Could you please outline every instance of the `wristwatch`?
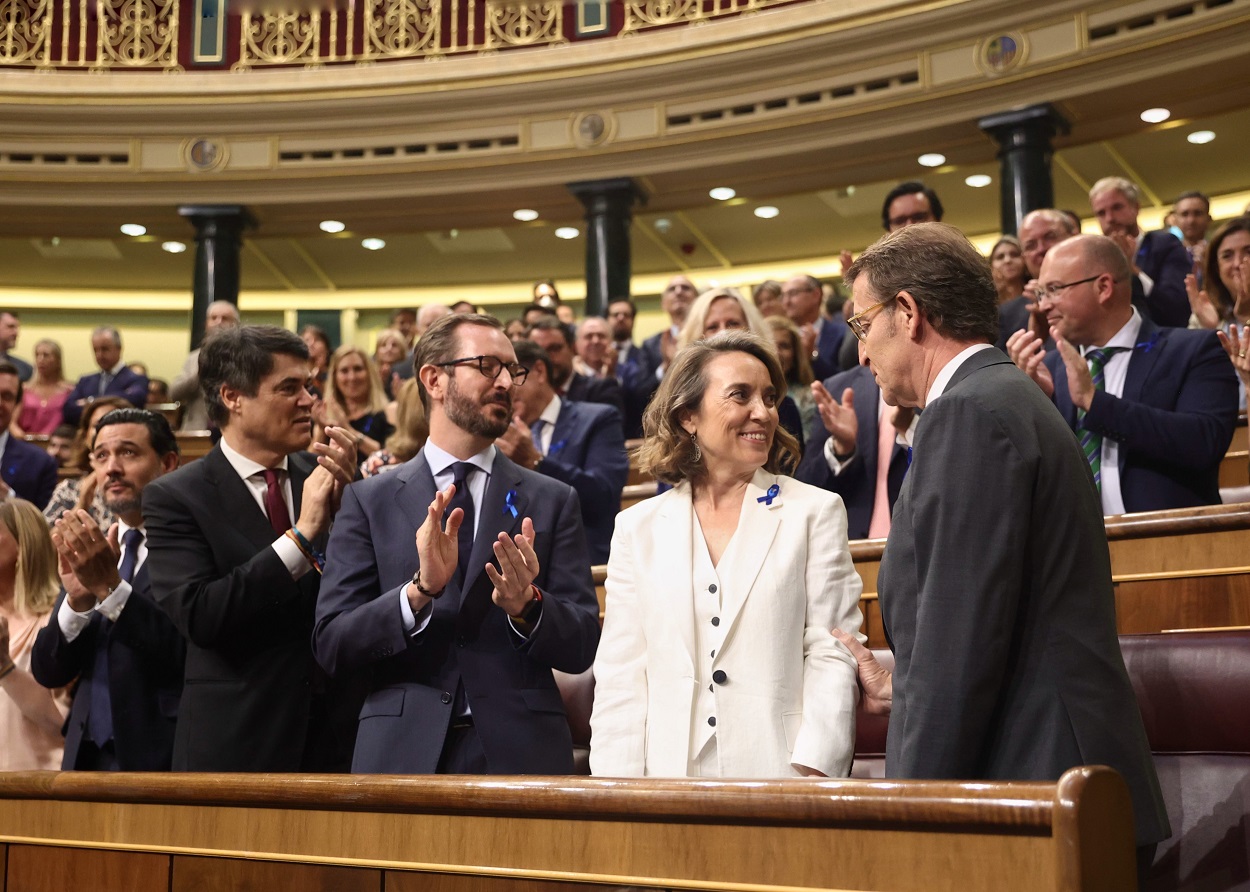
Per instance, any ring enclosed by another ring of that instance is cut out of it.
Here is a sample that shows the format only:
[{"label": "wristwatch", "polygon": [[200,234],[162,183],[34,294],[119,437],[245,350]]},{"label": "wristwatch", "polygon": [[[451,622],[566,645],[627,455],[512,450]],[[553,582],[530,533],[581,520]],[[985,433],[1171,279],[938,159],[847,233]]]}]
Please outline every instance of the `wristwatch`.
[{"label": "wristwatch", "polygon": [[530,587],[533,596],[523,609],[517,620],[527,625],[532,626],[536,624],[541,614],[542,594],[532,583]]}]

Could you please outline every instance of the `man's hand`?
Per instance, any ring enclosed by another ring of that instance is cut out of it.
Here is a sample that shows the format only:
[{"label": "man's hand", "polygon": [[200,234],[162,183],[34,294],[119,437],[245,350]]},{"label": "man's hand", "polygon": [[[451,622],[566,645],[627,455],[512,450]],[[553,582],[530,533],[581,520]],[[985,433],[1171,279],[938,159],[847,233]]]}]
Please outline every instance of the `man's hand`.
[{"label": "man's hand", "polygon": [[1116,229],[1106,234],[1121,250],[1132,269],[1133,275],[1137,275],[1141,272],[1136,262],[1138,246],[1136,238],[1122,229]]},{"label": "man's hand", "polygon": [[1053,398],[1054,390],[1053,379],[1049,370],[1043,363],[1045,355],[1044,340],[1030,330],[1022,330],[1014,333],[1008,338],[1006,345],[1007,352],[1013,363],[1037,383],[1047,397]]},{"label": "man's hand", "polygon": [[518,416],[514,416],[511,425],[496,441],[496,446],[508,458],[523,468],[534,469],[542,456],[534,445],[531,431]]},{"label": "man's hand", "polygon": [[[79,596],[77,604],[70,602],[76,611],[82,612],[108,596],[109,591],[117,586],[121,580],[117,566],[120,555],[117,524],[113,524],[105,536],[86,510],[76,509],[67,512],[53,525],[52,538],[60,559],[78,581],[85,593]],[[67,584],[67,593],[72,594]]]},{"label": "man's hand", "polygon": [[79,581],[65,556],[58,551],[58,572],[62,585],[66,589],[68,603],[74,611],[82,613],[94,607],[98,602],[97,598]]},{"label": "man's hand", "polygon": [[846,272],[853,263],[853,257],[852,252],[846,249],[842,249],[839,253],[839,261],[842,275],[845,276]]},{"label": "man's hand", "polygon": [[[458,559],[458,533],[465,514],[464,510],[458,507],[449,513],[444,527],[443,514],[456,492],[455,484],[451,484],[444,490],[436,493],[435,497],[428,507],[426,520],[415,534],[415,546],[417,551],[423,587],[429,591],[440,592],[451,579],[457,569]],[[410,585],[408,589],[409,602],[415,612],[422,608],[429,599],[420,595],[415,586]]]},{"label": "man's hand", "polygon": [[526,516],[522,522],[522,532],[513,538],[501,531],[493,547],[500,569],[489,563],[486,567],[486,572],[493,585],[492,600],[514,619],[518,618],[532,598],[530,587],[539,572],[539,563],[533,545],[535,535],[532,520]]},{"label": "man's hand", "polygon": [[915,416],[915,409],[911,407],[898,406],[894,407],[889,407],[887,411],[887,419],[899,435],[905,434],[910,428]]},{"label": "man's hand", "polygon": [[864,695],[863,704],[866,712],[873,715],[889,715],[892,707],[892,674],[879,663],[868,648],[864,647],[854,636],[834,627],[831,631],[832,636],[847,648],[856,661],[859,686]]},{"label": "man's hand", "polygon": [[1250,350],[1250,326],[1240,329],[1234,324],[1229,327],[1229,333],[1221,331],[1217,332],[1217,336],[1245,387],[1250,391],[1250,358],[1247,354]]},{"label": "man's hand", "polygon": [[811,388],[818,412],[833,441],[835,455],[848,456],[856,450],[858,423],[854,408],[853,390],[847,387],[843,392],[841,403],[834,399],[821,382],[812,382]]},{"label": "man's hand", "polygon": [[79,494],[75,507],[79,509],[89,509],[93,502],[100,483],[104,475],[93,469],[80,479]]},{"label": "man's hand", "polygon": [[660,349],[662,362],[662,366],[666,369],[671,363],[677,352],[677,340],[672,334],[671,329],[667,329],[661,333],[660,344]]},{"label": "man's hand", "polygon": [[296,525],[302,535],[311,541],[316,539],[326,532],[341,503],[342,490],[354,479],[357,457],[355,445],[343,428],[325,427],[328,443],[313,443],[310,450],[317,456],[318,467],[305,480],[301,496],[301,510]]},{"label": "man's hand", "polygon": [[1077,349],[1071,343],[1059,336],[1056,330],[1052,329],[1052,335],[1066,368],[1070,396],[1074,405],[1085,411],[1089,410],[1095,390],[1088,365]]},{"label": "man's hand", "polygon": [[810,323],[805,323],[799,326],[801,343],[801,347],[805,355],[810,357],[816,349],[818,337],[815,327]]},{"label": "man's hand", "polygon": [[1044,341],[1048,335],[1049,327],[1045,312],[1040,308],[1040,302],[1044,293],[1040,283],[1037,279],[1032,279],[1024,285],[1023,293],[1026,298],[1026,309],[1029,313],[1027,330],[1031,331],[1040,339]]}]

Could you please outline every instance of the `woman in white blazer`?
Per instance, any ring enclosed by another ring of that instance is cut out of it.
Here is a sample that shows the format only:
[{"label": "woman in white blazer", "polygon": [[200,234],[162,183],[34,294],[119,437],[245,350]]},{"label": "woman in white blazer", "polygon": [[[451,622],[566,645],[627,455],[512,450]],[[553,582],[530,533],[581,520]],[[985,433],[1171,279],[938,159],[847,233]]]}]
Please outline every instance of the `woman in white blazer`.
[{"label": "woman in white blazer", "polygon": [[777,405],[786,392],[785,378],[770,345],[747,331],[728,331],[680,350],[646,413],[641,465],[675,488],[619,514],[608,567],[605,625],[594,668],[596,686],[592,720],[591,769],[598,776],[788,777],[798,775],[846,776],[851,764],[857,691],[855,659],[830,633],[830,628],[859,629],[861,583],[850,558],[845,512],[839,497],[778,473],[797,456],[795,439],[778,426]]}]

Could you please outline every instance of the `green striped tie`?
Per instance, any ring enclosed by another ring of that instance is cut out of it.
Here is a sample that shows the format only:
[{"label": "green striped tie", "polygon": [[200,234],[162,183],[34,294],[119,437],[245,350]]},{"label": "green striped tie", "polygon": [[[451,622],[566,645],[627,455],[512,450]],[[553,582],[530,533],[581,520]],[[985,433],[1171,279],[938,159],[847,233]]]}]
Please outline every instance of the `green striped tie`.
[{"label": "green striped tie", "polygon": [[[1096,487],[1101,491],[1101,448],[1103,439],[1101,435],[1085,427],[1084,423],[1086,411],[1077,408],[1077,429],[1081,447],[1091,468]],[[1104,391],[1104,371],[1106,364],[1113,355],[1128,349],[1123,347],[1107,347],[1087,350],[1084,357],[1088,363],[1092,382],[1096,391]]]}]

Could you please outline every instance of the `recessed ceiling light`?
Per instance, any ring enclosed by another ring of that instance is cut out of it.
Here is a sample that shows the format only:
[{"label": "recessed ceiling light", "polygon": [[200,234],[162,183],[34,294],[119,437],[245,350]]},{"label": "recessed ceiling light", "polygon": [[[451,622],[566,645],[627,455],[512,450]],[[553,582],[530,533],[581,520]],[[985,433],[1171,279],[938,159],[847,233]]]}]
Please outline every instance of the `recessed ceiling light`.
[{"label": "recessed ceiling light", "polygon": [[780,214],[778,208],[771,206],[760,206],[754,209],[755,216],[764,219],[771,219],[776,217]]},{"label": "recessed ceiling light", "polygon": [[147,231],[145,226],[138,224],[128,223],[120,226],[120,231],[127,236],[138,237],[146,234]]},{"label": "recessed ceiling light", "polygon": [[179,254],[184,252],[188,249],[185,243],[178,241],[166,241],[161,244],[162,249],[173,254]]},{"label": "recessed ceiling light", "polygon": [[991,184],[992,179],[989,175],[983,174],[974,174],[967,177],[965,180],[966,185],[975,188],[982,188]]},{"label": "recessed ceiling light", "polygon": [[1207,130],[1200,130],[1188,134],[1187,139],[1191,144],[1200,145],[1206,144],[1214,140],[1216,135],[1213,131]]},{"label": "recessed ceiling light", "polygon": [[1168,109],[1160,108],[1150,108],[1139,114],[1142,121],[1153,124],[1162,122],[1167,120],[1171,117],[1171,113]]},{"label": "recessed ceiling light", "polygon": [[943,165],[946,161],[946,157],[939,153],[927,153],[922,155],[917,159],[919,164],[926,167],[935,168]]},{"label": "recessed ceiling light", "polygon": [[709,196],[714,199],[720,201],[726,201],[735,197],[737,192],[733,189],[728,187],[717,187],[709,190]]},{"label": "recessed ceiling light", "polygon": [[319,228],[324,232],[333,234],[343,232],[346,227],[343,222],[335,220],[327,220],[319,222]]},{"label": "recessed ceiling light", "polygon": [[539,214],[536,210],[524,208],[513,212],[514,219],[523,222],[529,222],[538,218]]},{"label": "recessed ceiling light", "polygon": [[576,238],[580,235],[580,231],[574,227],[561,227],[554,230],[554,235],[558,238],[568,240]]},{"label": "recessed ceiling light", "polygon": [[366,238],[361,241],[361,246],[368,250],[375,251],[379,250],[385,247],[386,243],[383,239],[377,238]]}]

